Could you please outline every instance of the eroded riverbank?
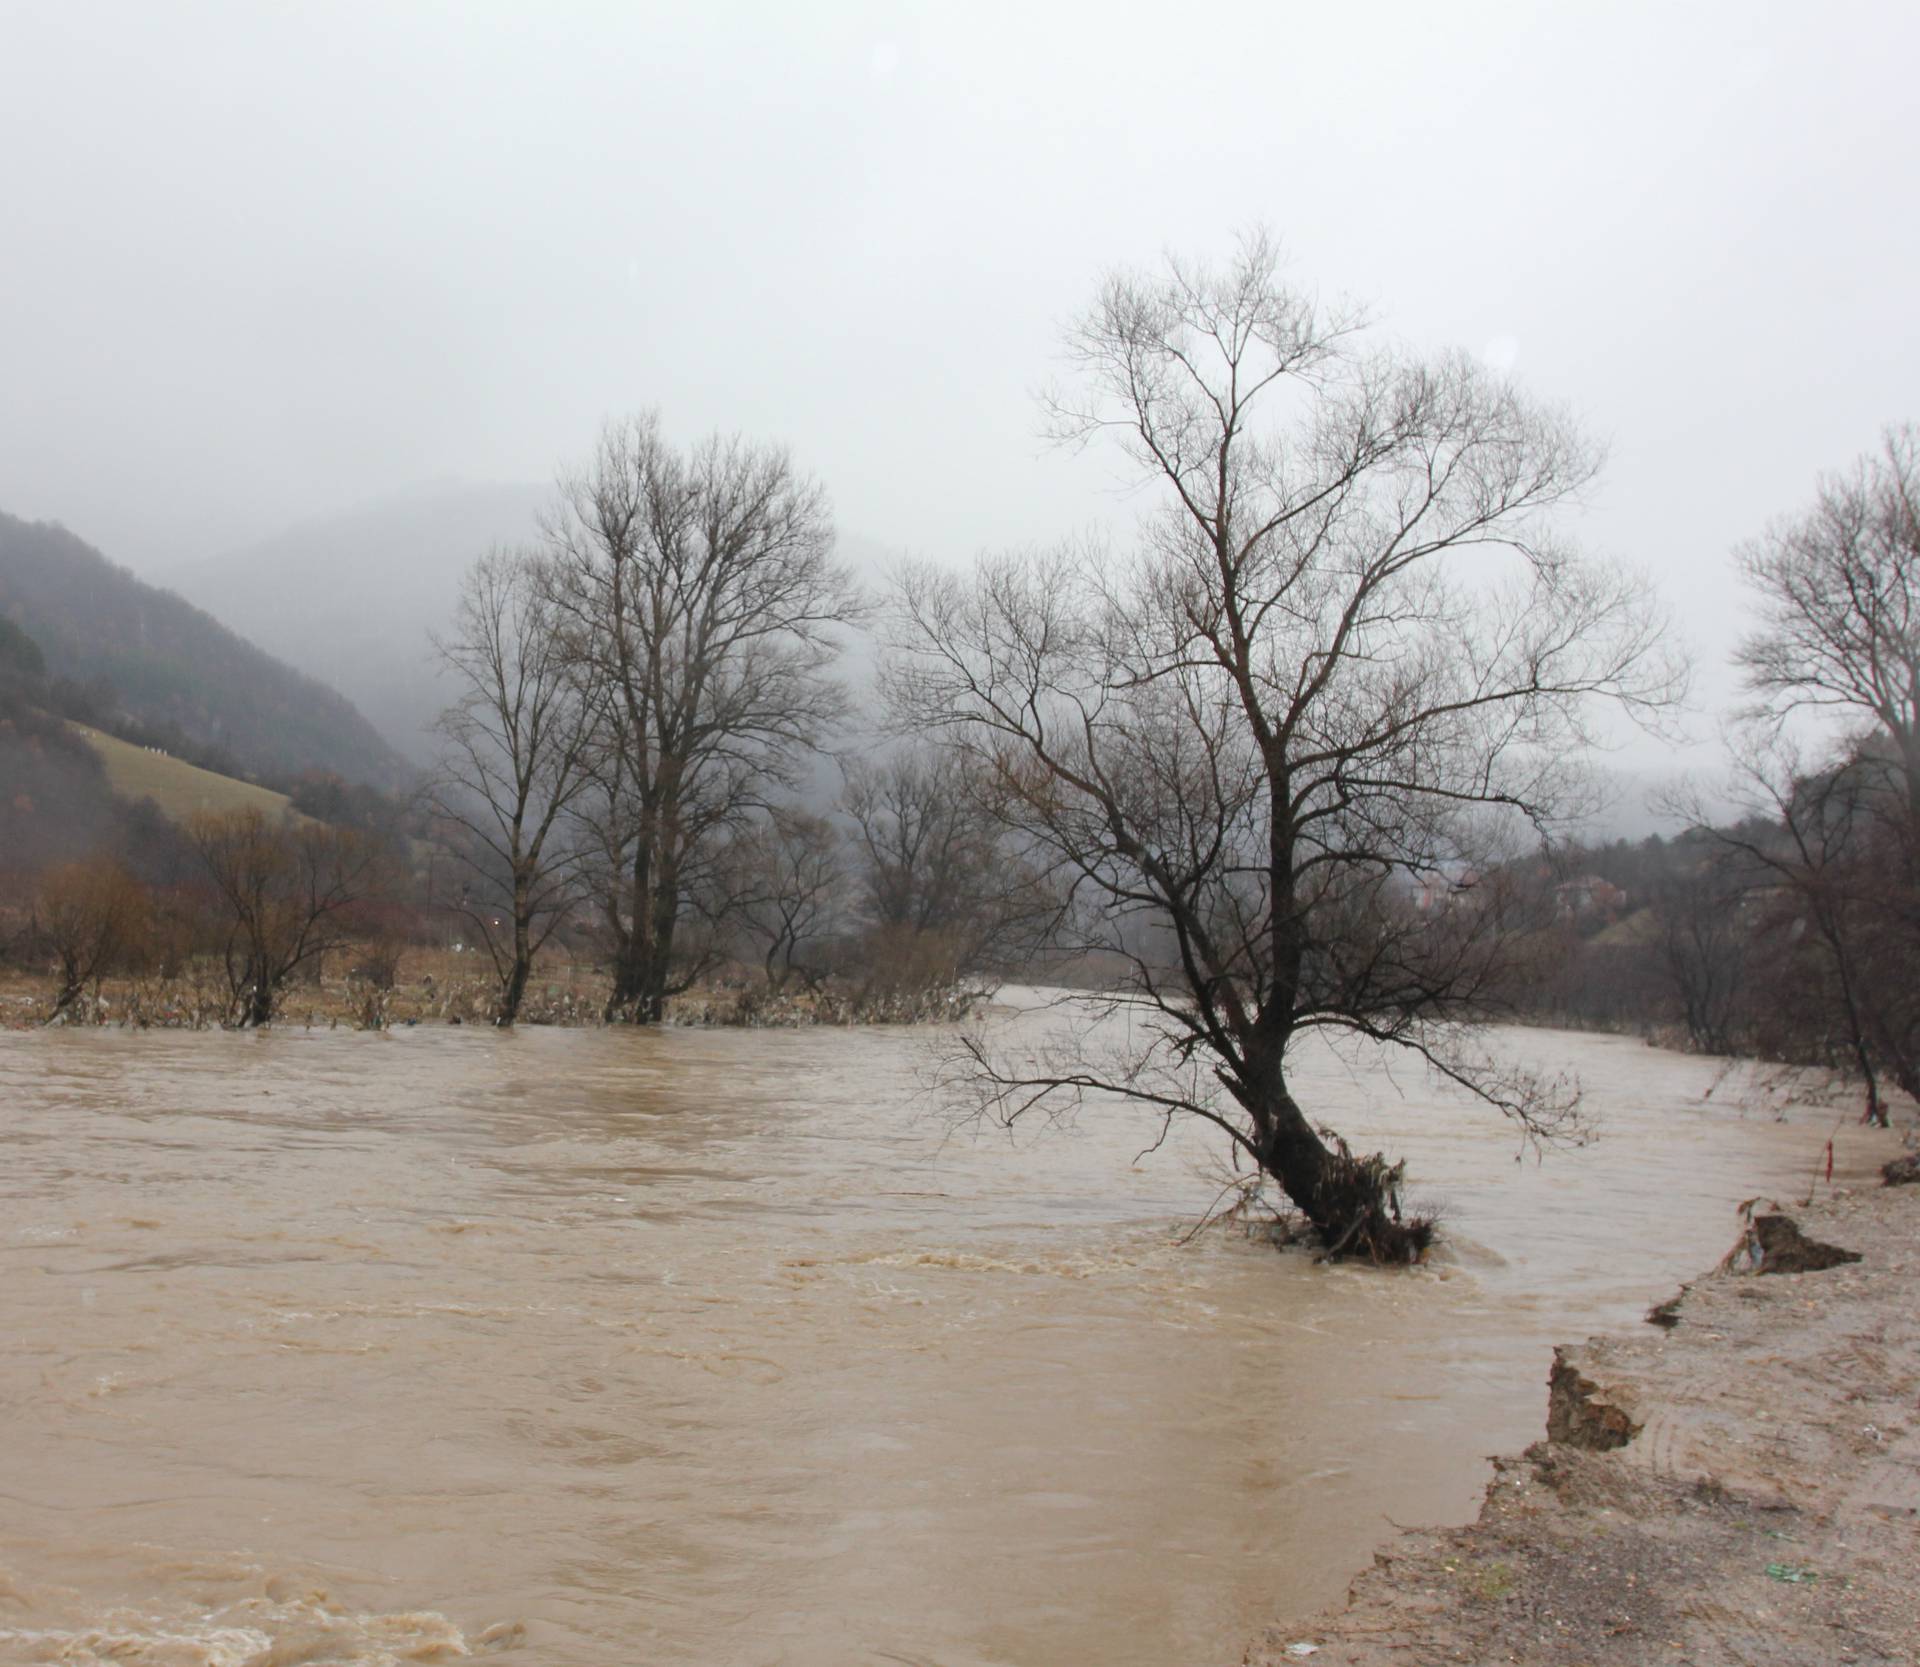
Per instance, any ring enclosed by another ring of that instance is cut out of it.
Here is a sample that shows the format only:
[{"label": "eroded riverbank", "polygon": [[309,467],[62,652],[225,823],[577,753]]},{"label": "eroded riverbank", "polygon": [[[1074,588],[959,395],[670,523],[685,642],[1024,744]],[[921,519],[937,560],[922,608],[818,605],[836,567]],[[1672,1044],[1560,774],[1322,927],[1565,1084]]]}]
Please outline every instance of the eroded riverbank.
[{"label": "eroded riverbank", "polygon": [[[532,1661],[1078,1663],[1231,1659],[1274,1613],[1304,1613],[1335,1596],[1396,1521],[1462,1521],[1476,1506],[1488,1453],[1520,1447],[1539,1427],[1538,1369],[1552,1340],[1620,1326],[1724,1247],[1734,1200],[1804,1184],[1836,1119],[1831,1111],[1743,1111],[1706,1064],[1615,1039],[1522,1033],[1508,1043],[1583,1072],[1604,1139],[1536,1166],[1484,1112],[1372,1062],[1315,1059],[1302,1084],[1355,1144],[1392,1138],[1447,1216],[1451,1258],[1406,1277],[1318,1266],[1222,1236],[1175,1242],[1213,1195],[1209,1150],[1186,1134],[1137,1163],[1148,1129],[1118,1111],[1018,1143],[951,1133],[928,1116],[913,1087],[922,1039],[906,1032],[483,1032],[426,1028],[392,1035],[47,1033],[0,1038],[6,1158],[0,1385],[11,1437],[0,1463],[0,1660],[251,1664],[321,1658],[389,1662],[488,1649]],[[1841,1130],[1840,1179],[1880,1149]]]},{"label": "eroded riverbank", "polygon": [[[1341,1612],[1273,1628],[1247,1659],[1258,1667],[1311,1658],[1330,1667],[1385,1667],[1406,1662],[1592,1663],[1596,1667],[1834,1662],[1909,1667],[1920,1655],[1920,1600],[1912,1581],[1920,1559],[1920,1327],[1913,1296],[1920,1269],[1920,1188],[1850,1190],[1796,1214],[1803,1229],[1862,1256],[1858,1265],[1775,1275],[1718,1271],[1696,1282],[1672,1311],[1673,1326],[1560,1351],[1558,1370],[1584,1403],[1577,1426],[1501,1465],[1477,1522],[1454,1532],[1409,1534],[1380,1551]],[[1596,1417],[1612,1428],[1601,1450],[1588,1445]]]}]

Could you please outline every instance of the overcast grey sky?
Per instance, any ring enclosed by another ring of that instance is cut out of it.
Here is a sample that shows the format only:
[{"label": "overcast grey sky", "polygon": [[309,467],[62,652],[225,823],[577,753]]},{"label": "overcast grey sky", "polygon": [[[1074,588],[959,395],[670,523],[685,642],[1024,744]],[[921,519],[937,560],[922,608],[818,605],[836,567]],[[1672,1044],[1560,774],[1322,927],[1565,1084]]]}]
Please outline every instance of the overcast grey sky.
[{"label": "overcast grey sky", "polygon": [[145,573],[430,479],[539,480],[588,446],[603,415],[655,404],[683,437],[718,425],[784,441],[830,486],[844,530],[934,556],[1048,538],[1128,511],[1107,468],[1043,450],[1029,393],[1051,373],[1058,329],[1111,263],[1228,250],[1234,229],[1264,221],[1287,241],[1300,279],[1365,300],[1409,342],[1473,347],[1583,415],[1613,453],[1583,535],[1656,571],[1709,666],[1723,657],[1736,622],[1727,550],[1920,405],[1920,345],[1910,315],[1920,247],[1911,84],[1920,13],[1887,5],[1094,5],[186,4],[0,0],[0,509],[61,521]]}]

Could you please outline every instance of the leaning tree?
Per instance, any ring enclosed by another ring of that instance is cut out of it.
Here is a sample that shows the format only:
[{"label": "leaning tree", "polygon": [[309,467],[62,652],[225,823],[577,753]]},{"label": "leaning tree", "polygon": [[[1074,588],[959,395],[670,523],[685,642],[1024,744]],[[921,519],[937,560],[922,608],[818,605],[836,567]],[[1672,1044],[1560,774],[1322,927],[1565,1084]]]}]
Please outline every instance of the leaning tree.
[{"label": "leaning tree", "polygon": [[[1288,285],[1269,240],[1254,236],[1223,271],[1171,261],[1154,274],[1114,274],[1067,338],[1078,379],[1048,400],[1052,436],[1078,445],[1112,438],[1158,500],[1124,551],[1091,544],[980,559],[969,576],[909,568],[899,583],[888,686],[905,722],[944,736],[996,775],[1004,816],[1073,892],[1081,943],[1120,955],[1127,973],[1095,1006],[1107,1022],[1062,1027],[1048,1046],[1003,1056],[985,1031],[969,1038],[960,1078],[975,1108],[1008,1121],[1103,1093],[1212,1124],[1305,1215],[1330,1251],[1398,1261],[1420,1252],[1431,1225],[1400,1216],[1398,1165],[1354,1154],[1295,1097],[1293,1067],[1304,1038],[1333,1030],[1408,1051],[1543,1138],[1572,1127],[1577,1091],[1497,1063],[1473,1038],[1509,985],[1515,924],[1488,851],[1515,828],[1549,831],[1569,809],[1592,696],[1651,713],[1676,696],[1678,679],[1644,583],[1576,552],[1552,533],[1549,514],[1593,479],[1597,459],[1571,423],[1460,355],[1426,359],[1369,342],[1362,322]],[[1414,880],[1453,876],[1449,906],[1417,908]]]}]

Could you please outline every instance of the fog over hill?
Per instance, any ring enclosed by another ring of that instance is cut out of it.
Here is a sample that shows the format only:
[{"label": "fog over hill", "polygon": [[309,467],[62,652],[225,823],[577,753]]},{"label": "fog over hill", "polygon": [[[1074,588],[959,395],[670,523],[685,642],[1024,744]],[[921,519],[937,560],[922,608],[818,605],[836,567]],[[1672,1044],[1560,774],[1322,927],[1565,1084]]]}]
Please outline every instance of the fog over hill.
[{"label": "fog over hill", "polygon": [[[553,487],[527,483],[435,484],[334,515],[302,521],[267,540],[165,571],[162,581],[269,651],[346,694],[397,750],[417,763],[430,762],[434,751],[433,720],[455,696],[443,680],[431,636],[445,630],[461,578],[477,557],[492,547],[537,544],[541,511],[552,501]],[[842,533],[839,555],[876,587],[895,555],[874,541]],[[861,641],[850,645],[849,676],[860,686],[867,684],[871,650]]]},{"label": "fog over hill", "polygon": [[[445,681],[430,639],[447,627],[459,581],[476,558],[491,547],[538,544],[540,514],[553,498],[552,486],[528,483],[433,484],[335,515],[303,521],[264,541],[167,571],[163,581],[257,644],[345,694],[399,752],[418,765],[430,764],[434,754],[433,721],[456,694]],[[1650,800],[1676,776],[1644,758],[1601,755],[1594,764],[1605,780],[1601,803],[1580,830],[1588,839],[1635,838],[1673,830]],[[841,532],[838,552],[877,597],[903,552],[859,535]],[[864,707],[871,704],[876,645],[869,632],[850,632],[844,674]],[[834,750],[865,750],[875,743],[880,713],[862,709]],[[807,798],[831,800],[840,779],[832,760],[823,760],[810,774]]]},{"label": "fog over hill", "polygon": [[536,518],[552,489],[532,484],[460,485],[441,484],[323,518],[304,521],[256,544],[169,570],[163,581],[276,655],[347,693],[394,747],[419,764],[432,757],[428,727],[446,702],[429,635],[445,627],[460,576],[490,546],[529,543],[537,533]]},{"label": "fog over hill", "polygon": [[58,523],[25,521],[0,513],[0,613],[26,633],[44,657],[47,675],[83,688],[101,723],[123,720],[230,758],[235,771],[276,782],[315,769],[393,790],[407,784],[413,772],[358,711],[333,688],[300,673],[177,594],[144,582]]}]

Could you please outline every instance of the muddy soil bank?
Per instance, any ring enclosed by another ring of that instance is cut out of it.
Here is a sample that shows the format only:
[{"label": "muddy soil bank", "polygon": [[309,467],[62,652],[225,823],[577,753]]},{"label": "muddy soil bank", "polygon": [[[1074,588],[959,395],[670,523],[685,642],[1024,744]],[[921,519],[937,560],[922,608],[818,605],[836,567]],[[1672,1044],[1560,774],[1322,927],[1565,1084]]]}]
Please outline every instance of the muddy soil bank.
[{"label": "muddy soil bank", "polygon": [[1920,1267],[1920,1187],[1858,1188],[1789,1212],[1810,1237],[1860,1253],[1859,1262],[1796,1273],[1755,1274],[1750,1253],[1698,1279],[1641,1334],[1556,1349],[1549,1394],[1549,1439],[1498,1465],[1478,1521],[1458,1530],[1406,1533],[1355,1581],[1344,1609],[1272,1629],[1244,1657],[1249,1667],[1313,1660],[1315,1667],[1383,1667],[1390,1663],[1768,1664],[1920,1662]]}]

